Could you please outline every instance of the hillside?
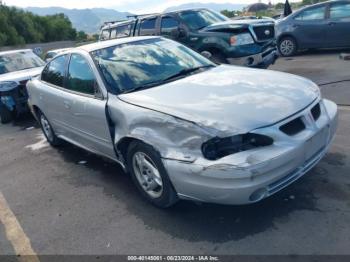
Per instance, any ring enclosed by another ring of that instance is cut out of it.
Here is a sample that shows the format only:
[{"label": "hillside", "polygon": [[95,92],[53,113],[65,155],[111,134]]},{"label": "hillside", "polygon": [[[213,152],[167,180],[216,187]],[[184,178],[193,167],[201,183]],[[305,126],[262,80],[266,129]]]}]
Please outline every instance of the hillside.
[{"label": "hillside", "polygon": [[69,18],[73,25],[78,31],[82,30],[88,33],[98,33],[99,29],[103,22],[115,20],[119,20],[126,19],[126,16],[131,14],[126,12],[119,12],[115,10],[111,9],[100,8],[86,9],[69,9],[58,7],[49,7],[45,8],[33,7],[27,7],[26,10],[38,15],[44,16],[45,15],[51,15],[59,13],[63,13]]}]

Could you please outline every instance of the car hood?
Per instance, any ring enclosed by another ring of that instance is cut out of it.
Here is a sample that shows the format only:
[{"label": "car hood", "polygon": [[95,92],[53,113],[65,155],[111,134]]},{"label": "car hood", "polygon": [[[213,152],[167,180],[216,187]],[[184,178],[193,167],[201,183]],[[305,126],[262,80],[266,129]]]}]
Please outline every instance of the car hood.
[{"label": "car hood", "polygon": [[9,81],[13,81],[20,82],[18,81],[28,80],[32,78],[33,77],[40,75],[43,69],[43,67],[36,67],[38,68],[34,68],[12,72],[0,75],[0,82]]},{"label": "car hood", "polygon": [[154,110],[193,122],[203,127],[218,131],[223,135],[245,133],[261,127],[276,123],[292,115],[308,106],[319,96],[319,88],[312,82],[306,79],[289,74],[259,69],[251,69],[235,66],[222,65],[201,73],[160,86],[145,90],[118,96],[123,101],[138,106]]},{"label": "car hood", "polygon": [[243,28],[247,28],[251,25],[269,24],[274,25],[274,21],[273,21],[266,19],[255,19],[247,20],[241,19],[243,20],[234,20],[216,23],[213,24],[204,28],[203,31],[210,31],[220,29],[232,29]]}]

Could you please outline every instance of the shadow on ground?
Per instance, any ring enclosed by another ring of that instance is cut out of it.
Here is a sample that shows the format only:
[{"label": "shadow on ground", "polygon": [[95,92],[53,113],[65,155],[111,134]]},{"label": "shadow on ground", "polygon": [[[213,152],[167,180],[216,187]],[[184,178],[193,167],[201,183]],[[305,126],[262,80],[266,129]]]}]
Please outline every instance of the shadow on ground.
[{"label": "shadow on ground", "polygon": [[103,187],[105,194],[125,204],[129,212],[142,220],[147,228],[163,231],[173,237],[195,242],[200,241],[205,241],[221,243],[231,240],[237,240],[274,228],[277,220],[281,222],[288,220],[289,214],[296,210],[308,210],[316,212],[321,212],[316,206],[317,199],[312,190],[312,177],[316,175],[317,169],[310,173],[305,177],[282,192],[257,204],[245,206],[226,206],[211,204],[201,204],[185,201],[181,201],[174,207],[164,210],[158,209],[149,204],[141,198],[128,175],[124,173],[121,167],[113,162],[88,153],[78,148],[65,143],[59,150],[62,156],[67,163],[79,165],[79,161],[88,161],[83,167],[87,172],[75,172],[75,174],[68,174],[65,179],[76,187],[91,186]]}]

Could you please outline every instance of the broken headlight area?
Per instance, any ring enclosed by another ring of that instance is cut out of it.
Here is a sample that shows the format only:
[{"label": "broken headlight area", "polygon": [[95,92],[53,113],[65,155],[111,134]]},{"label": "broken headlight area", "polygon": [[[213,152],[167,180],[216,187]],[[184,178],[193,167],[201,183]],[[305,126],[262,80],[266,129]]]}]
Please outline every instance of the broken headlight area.
[{"label": "broken headlight area", "polygon": [[253,133],[247,133],[249,134],[238,135],[230,137],[224,138],[220,138],[216,137],[211,139],[202,145],[202,151],[205,158],[209,160],[217,160],[226,156],[234,154],[240,152],[249,150],[255,148],[261,147],[268,146],[273,144],[273,139],[267,136]]}]

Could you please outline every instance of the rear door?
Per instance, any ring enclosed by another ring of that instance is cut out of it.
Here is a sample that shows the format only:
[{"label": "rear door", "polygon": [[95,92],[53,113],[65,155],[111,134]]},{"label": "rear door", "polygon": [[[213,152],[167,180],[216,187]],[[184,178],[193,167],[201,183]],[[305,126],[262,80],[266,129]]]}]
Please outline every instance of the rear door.
[{"label": "rear door", "polygon": [[293,34],[296,38],[300,48],[319,48],[327,46],[327,42],[326,35],[327,31],[326,10],[327,10],[326,5],[323,5],[310,8],[303,11],[296,16],[295,16],[291,25]]},{"label": "rear door", "polygon": [[66,68],[69,56],[67,55],[63,55],[55,58],[50,62],[46,66],[42,72],[41,79],[40,83],[41,87],[39,92],[40,106],[41,111],[45,114],[58,136],[59,135],[65,135],[67,131],[66,127],[67,125],[67,119],[63,115],[64,110],[65,112],[64,103],[63,104],[65,92],[61,90],[64,86],[65,76],[66,72]]},{"label": "rear door", "polygon": [[141,20],[139,24],[139,36],[156,36],[157,34],[157,17],[149,17],[151,18],[146,18]]},{"label": "rear door", "polygon": [[329,17],[327,25],[328,29],[327,38],[329,42],[329,47],[350,47],[350,2],[339,2],[337,3],[331,3],[329,10]]},{"label": "rear door", "polygon": [[63,116],[69,132],[67,138],[92,151],[114,158],[115,156],[114,149],[108,124],[106,114],[106,105],[107,99],[100,88],[96,75],[98,74],[94,67],[92,60],[83,54],[73,53],[70,58],[69,64],[67,68],[67,76],[65,84],[65,95],[63,103],[64,109]]}]

